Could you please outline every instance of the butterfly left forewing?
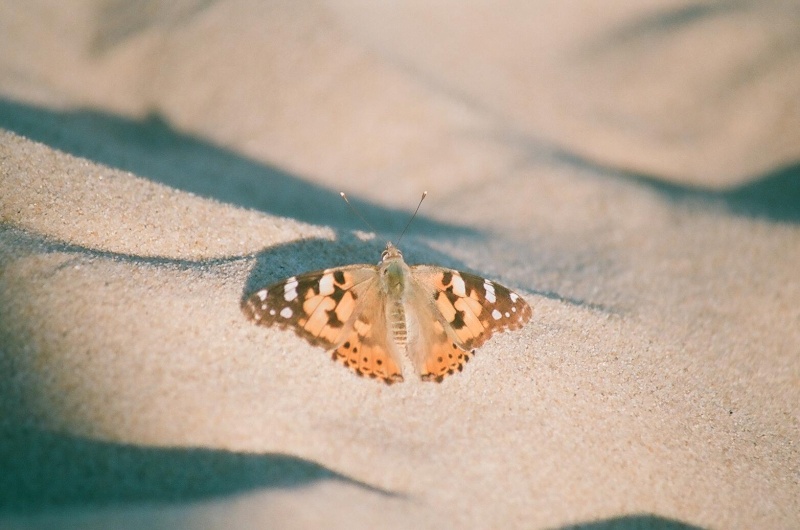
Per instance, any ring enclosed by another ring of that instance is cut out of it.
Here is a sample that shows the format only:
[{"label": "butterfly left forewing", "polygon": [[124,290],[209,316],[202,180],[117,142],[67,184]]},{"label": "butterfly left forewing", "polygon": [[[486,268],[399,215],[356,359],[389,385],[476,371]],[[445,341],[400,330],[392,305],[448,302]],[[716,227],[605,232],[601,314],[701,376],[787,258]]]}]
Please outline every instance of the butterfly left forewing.
[{"label": "butterfly left forewing", "polygon": [[371,265],[354,265],[307,273],[288,278],[257,291],[243,301],[242,310],[253,321],[260,325],[290,328],[313,345],[321,346],[331,353],[332,358],[361,375],[380,378],[389,383],[403,380],[391,346],[387,339],[386,326],[377,281],[377,268]]},{"label": "butterfly left forewing", "polygon": [[359,301],[360,293],[365,290],[367,285],[375,280],[377,274],[374,267],[366,265],[350,266],[311,272],[288,278],[257,291],[244,300],[242,307],[244,313],[257,324],[291,329],[311,343],[330,349],[338,344],[345,324],[352,316]]}]

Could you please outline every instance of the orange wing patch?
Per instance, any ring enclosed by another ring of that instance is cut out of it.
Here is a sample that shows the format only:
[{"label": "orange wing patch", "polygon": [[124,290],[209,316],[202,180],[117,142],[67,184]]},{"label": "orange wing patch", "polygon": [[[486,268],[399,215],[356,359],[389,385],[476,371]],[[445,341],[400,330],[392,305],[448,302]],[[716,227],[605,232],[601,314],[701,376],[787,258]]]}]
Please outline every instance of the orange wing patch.
[{"label": "orange wing patch", "polygon": [[452,328],[464,349],[473,349],[480,346],[496,333],[520,328],[532,317],[532,310],[522,297],[499,284],[472,274],[446,270],[439,273],[434,283],[438,292],[435,299],[436,305]]},{"label": "orange wing patch", "polygon": [[[389,384],[403,381],[401,370],[389,351],[388,341],[376,341],[370,333],[373,327],[368,321],[366,315],[362,313],[344,338],[345,339],[338,347],[333,350],[332,359],[341,363],[352,370],[358,375],[373,378],[378,378]],[[364,333],[357,330],[361,329]]]},{"label": "orange wing patch", "polygon": [[424,381],[431,381],[440,382],[449,375],[462,371],[464,366],[470,359],[473,352],[467,351],[460,347],[454,342],[446,340],[429,344],[429,353],[422,368],[420,375]]}]

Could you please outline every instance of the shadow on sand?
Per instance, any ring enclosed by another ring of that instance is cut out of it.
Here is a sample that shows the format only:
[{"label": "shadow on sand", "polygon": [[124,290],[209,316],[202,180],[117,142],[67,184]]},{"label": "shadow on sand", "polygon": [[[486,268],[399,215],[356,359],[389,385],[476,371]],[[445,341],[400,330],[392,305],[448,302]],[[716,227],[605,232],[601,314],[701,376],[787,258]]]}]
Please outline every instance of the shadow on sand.
[{"label": "shadow on sand", "polygon": [[584,523],[562,527],[558,530],[702,530],[701,527],[696,526],[650,514],[638,514],[634,515],[627,515],[599,521]]},{"label": "shadow on sand", "polygon": [[[57,111],[0,98],[0,127],[68,153],[135,174],[169,186],[240,207],[258,210],[312,224],[331,226],[338,231],[364,228],[363,224],[348,211],[338,192],[312,183],[269,164],[255,160],[195,136],[178,131],[158,114],[152,114],[140,121],[91,109]],[[387,208],[350,196],[351,202],[380,232],[397,235],[409,219],[410,211]],[[433,220],[422,213],[414,221],[414,231],[428,235],[478,235],[475,231],[459,225]]]},{"label": "shadow on sand", "polygon": [[175,447],[149,447],[100,441],[32,428],[0,427],[0,509],[0,513],[13,514],[35,513],[46,509],[76,507],[94,507],[132,503],[167,503],[195,501],[266,488],[292,488],[305,486],[318,481],[332,480],[384,495],[392,494],[344,476],[313,462],[289,455],[269,453],[262,454],[242,453],[214,449]]}]

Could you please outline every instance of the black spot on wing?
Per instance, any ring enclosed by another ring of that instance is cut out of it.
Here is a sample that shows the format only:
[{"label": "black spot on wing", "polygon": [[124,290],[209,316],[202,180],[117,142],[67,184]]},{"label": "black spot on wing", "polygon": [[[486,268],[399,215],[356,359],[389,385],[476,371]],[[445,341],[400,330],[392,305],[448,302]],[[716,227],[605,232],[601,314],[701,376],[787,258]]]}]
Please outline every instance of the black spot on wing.
[{"label": "black spot on wing", "polygon": [[465,311],[456,310],[455,314],[451,323],[450,323],[454,329],[459,330],[465,327],[466,323],[464,319]]},{"label": "black spot on wing", "polygon": [[455,309],[455,303],[460,297],[453,293],[452,285],[444,292],[447,298],[455,310],[455,314],[452,321],[450,324],[453,328],[458,330],[463,328],[467,325],[464,319],[465,315],[465,311]]},{"label": "black spot on wing", "polygon": [[[343,298],[346,291],[338,286],[339,285],[335,285],[333,293],[331,293],[330,297],[335,301],[337,305],[342,299]],[[355,300],[355,293],[352,293],[352,294]]]},{"label": "black spot on wing", "polygon": [[342,328],[345,324],[338,317],[334,308],[330,310],[326,310],[327,318],[327,325],[333,328]]},{"label": "black spot on wing", "polygon": [[442,280],[442,285],[445,286],[450,286],[452,282],[453,273],[450,271],[446,271],[443,273]]}]

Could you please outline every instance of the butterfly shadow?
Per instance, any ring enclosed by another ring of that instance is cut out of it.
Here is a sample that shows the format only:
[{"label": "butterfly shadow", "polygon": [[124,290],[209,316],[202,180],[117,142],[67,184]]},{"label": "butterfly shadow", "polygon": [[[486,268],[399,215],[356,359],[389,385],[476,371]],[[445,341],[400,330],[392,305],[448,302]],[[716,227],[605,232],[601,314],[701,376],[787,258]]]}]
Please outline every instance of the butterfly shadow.
[{"label": "butterfly shadow", "polygon": [[185,503],[225,497],[256,490],[299,488],[323,481],[332,481],[381,496],[398,496],[392,493],[348,477],[309,460],[282,453],[248,453],[197,447],[155,447],[104,441],[17,425],[0,426],[0,508],[0,514],[15,515],[35,514],[55,509],[76,508],[96,508],[115,505]]},{"label": "butterfly shadow", "polygon": [[[242,300],[255,291],[265,286],[295,275],[330,268],[355,264],[363,264],[378,265],[382,251],[386,248],[387,241],[378,238],[362,239],[353,232],[343,232],[335,240],[315,239],[305,239],[265,248],[257,254],[254,264],[243,287]],[[434,263],[440,266],[473,272],[466,264],[449,254],[437,250],[427,243],[412,235],[406,239],[404,257],[409,264],[426,263]]]}]

